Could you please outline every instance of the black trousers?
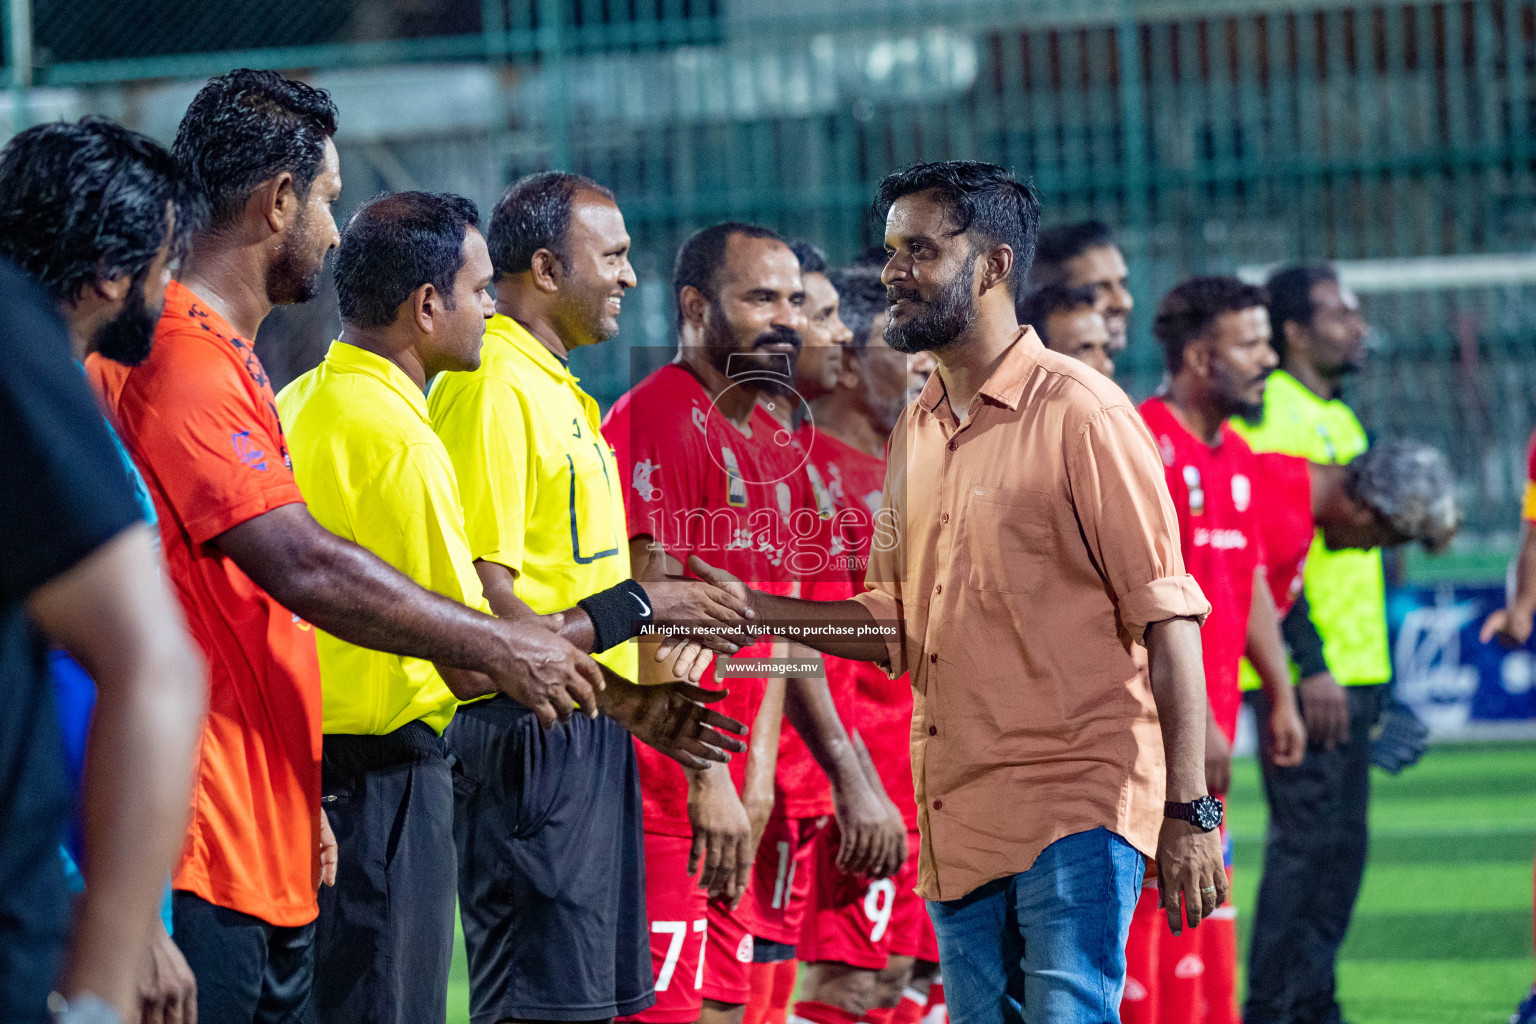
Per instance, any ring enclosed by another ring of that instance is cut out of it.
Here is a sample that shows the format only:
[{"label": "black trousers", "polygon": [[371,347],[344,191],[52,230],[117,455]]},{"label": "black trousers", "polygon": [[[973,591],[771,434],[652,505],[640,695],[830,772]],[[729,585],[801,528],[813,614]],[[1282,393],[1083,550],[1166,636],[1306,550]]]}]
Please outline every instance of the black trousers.
[{"label": "black trousers", "polygon": [[[1275,768],[1265,738],[1261,746],[1264,791],[1270,812],[1263,868],[1249,952],[1245,1024],[1339,1024],[1342,1015],[1334,994],[1337,955],[1346,935],[1363,876],[1368,846],[1367,820],[1371,755],[1370,731],[1380,713],[1388,688],[1382,684],[1346,688],[1350,717],[1350,739],[1330,751],[1309,747],[1302,764],[1293,768]],[[1267,722],[1269,707],[1261,692],[1253,694],[1258,722]]]},{"label": "black trousers", "polygon": [[173,891],[174,939],[197,980],[198,1019],[209,1024],[309,1024],[312,1020],[311,990],[314,977],[314,922],[300,927],[277,927],[253,916],[209,903],[191,892]]},{"label": "black trousers", "polygon": [[320,1024],[442,1024],[446,1018],[446,988],[453,947],[456,873],[453,833],[454,800],[450,766],[441,739],[419,720],[385,736],[325,735],[322,769],[322,803],[339,845],[337,885],[320,889],[317,929],[316,1016]]}]

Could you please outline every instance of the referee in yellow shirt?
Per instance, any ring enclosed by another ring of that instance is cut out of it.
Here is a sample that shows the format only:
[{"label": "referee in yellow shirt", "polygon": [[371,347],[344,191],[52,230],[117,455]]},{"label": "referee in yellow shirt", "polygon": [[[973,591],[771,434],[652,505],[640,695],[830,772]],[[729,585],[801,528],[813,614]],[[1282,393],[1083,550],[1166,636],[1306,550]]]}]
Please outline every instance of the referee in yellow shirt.
[{"label": "referee in yellow shirt", "polygon": [[[432,373],[476,367],[490,300],[491,267],[474,204],[458,196],[403,192],[375,200],[357,211],[341,237],[334,270],[344,330],[319,367],[290,384],[277,398],[297,481],[315,518],[328,529],[370,550],[424,587],[484,612],[488,610],[468,549],[453,466],[430,425],[423,387]],[[460,699],[492,692],[488,680],[478,674],[372,650],[317,632],[323,707],[322,803],[338,842],[337,884],[322,891],[316,937],[315,1008],[320,1022],[403,1024],[444,1019],[453,934],[452,782],[441,736]],[[603,683],[595,663],[551,631],[528,629],[521,653],[534,675],[557,685],[553,708],[569,715],[574,703],[593,708]]]},{"label": "referee in yellow shirt", "polygon": [[[695,768],[704,762],[665,748],[632,718],[670,714],[668,701],[719,699],[687,684],[637,687],[637,648],[629,639],[637,605],[652,608],[657,619],[736,621],[746,606],[697,580],[648,582],[643,589],[630,576],[628,534],[618,468],[600,429],[600,409],[569,369],[568,352],[615,335],[624,292],[636,284],[627,256],[631,242],[611,192],[589,179],[557,171],[529,176],[513,184],[497,204],[487,234],[495,268],[496,315],[488,322],[481,367],[440,377],[429,392],[433,423],[457,470],[469,542],[486,597],[501,617],[558,614],[563,634],[605,666],[604,710],[623,699],[655,708],[632,717],[626,724],[639,737]],[[472,1021],[590,1021],[635,1014],[655,1002],[647,920],[645,915],[641,790],[632,742],[623,728],[608,718],[571,720],[545,733],[520,704],[501,696],[463,706],[445,736],[460,765],[455,781],[460,910],[470,967]],[[707,712],[705,719],[723,727],[736,724]]]}]

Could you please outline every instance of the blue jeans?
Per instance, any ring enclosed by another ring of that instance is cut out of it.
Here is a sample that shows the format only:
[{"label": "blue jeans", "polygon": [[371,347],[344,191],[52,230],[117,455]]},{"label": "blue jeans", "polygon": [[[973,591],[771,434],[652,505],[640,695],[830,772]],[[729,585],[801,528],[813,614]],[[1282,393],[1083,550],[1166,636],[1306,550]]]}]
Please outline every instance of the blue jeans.
[{"label": "blue jeans", "polygon": [[1119,1008],[1125,981],[1125,946],[1133,909],[1140,895],[1145,864],[1143,856],[1116,834],[1100,828],[1059,839],[1043,851],[1028,871],[990,882],[958,900],[927,903],[936,930],[950,1024],[1120,1024]]}]

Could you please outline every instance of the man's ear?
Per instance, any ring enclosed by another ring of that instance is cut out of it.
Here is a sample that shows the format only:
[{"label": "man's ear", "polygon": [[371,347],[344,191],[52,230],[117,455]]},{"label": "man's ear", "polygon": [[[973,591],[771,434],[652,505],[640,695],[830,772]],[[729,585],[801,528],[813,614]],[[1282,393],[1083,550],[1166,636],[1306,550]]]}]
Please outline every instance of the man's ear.
[{"label": "man's ear", "polygon": [[411,294],[403,305],[421,332],[431,334],[434,328],[434,318],[443,311],[443,298],[431,282],[420,285]]},{"label": "man's ear", "polygon": [[556,254],[542,247],[533,254],[530,268],[535,286],[538,290],[548,293],[557,291],[564,268]]},{"label": "man's ear", "polygon": [[1011,276],[1014,258],[1013,250],[1006,244],[1000,244],[978,257],[981,262],[976,271],[978,295],[984,294],[989,290],[996,287],[1007,287]]},{"label": "man's ear", "polygon": [[111,278],[98,278],[88,287],[106,304],[116,304],[121,302],[125,299],[133,285],[133,278],[125,273]]},{"label": "man's ear", "polygon": [[1206,378],[1210,376],[1214,357],[1212,345],[1202,334],[1190,340],[1184,348],[1183,359],[1184,366],[1193,370],[1198,377]]},{"label": "man's ear", "polygon": [[678,300],[681,316],[684,322],[698,328],[702,328],[706,322],[710,301],[701,291],[692,285],[687,285],[680,291]]},{"label": "man's ear", "polygon": [[274,234],[282,234],[288,226],[298,215],[301,204],[296,192],[292,172],[284,171],[258,185],[247,202],[246,211],[248,216],[255,213],[263,218],[269,231]]},{"label": "man's ear", "polygon": [[856,350],[849,346],[845,346],[841,348],[839,370],[835,386],[852,391],[861,391],[864,384],[860,357]]}]

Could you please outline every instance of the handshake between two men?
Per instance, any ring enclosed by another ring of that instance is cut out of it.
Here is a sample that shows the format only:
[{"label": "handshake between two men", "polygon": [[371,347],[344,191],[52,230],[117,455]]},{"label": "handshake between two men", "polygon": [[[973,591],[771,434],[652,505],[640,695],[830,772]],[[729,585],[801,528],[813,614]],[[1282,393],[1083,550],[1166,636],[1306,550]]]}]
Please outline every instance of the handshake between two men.
[{"label": "handshake between two men", "polygon": [[[714,897],[733,904],[745,893],[757,845],[774,804],[774,763],[781,720],[794,727],[829,780],[840,834],[838,861],[843,870],[876,878],[895,874],[907,856],[906,829],[898,809],[886,795],[860,738],[839,720],[825,678],[771,678],[760,701],[727,701],[732,685],[722,677],[719,689],[699,686],[715,655],[732,655],[772,634],[775,626],[801,617],[777,606],[771,620],[756,605],[767,596],[694,556],[688,562],[689,579],[673,559],[653,560],[654,573],[636,565],[643,586],[630,580],[585,599],[575,608],[543,616],[504,606],[491,579],[485,591],[493,609],[515,621],[520,637],[517,671],[502,685],[481,684],[482,693],[497,689],[531,708],[546,727],[567,720],[578,711],[593,717],[604,712],[642,742],[680,764],[688,772],[689,812],[695,838],[688,874],[704,869],[699,882]],[[635,637],[642,638],[640,677],[672,680],[641,686],[588,657]],[[752,747],[740,789],[723,767],[735,755],[747,755],[750,724]],[[872,661],[885,661],[885,646],[877,640],[869,649],[829,652]],[[717,709],[721,702],[748,722]],[[842,606],[817,602],[816,610]]]}]

